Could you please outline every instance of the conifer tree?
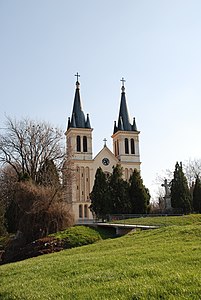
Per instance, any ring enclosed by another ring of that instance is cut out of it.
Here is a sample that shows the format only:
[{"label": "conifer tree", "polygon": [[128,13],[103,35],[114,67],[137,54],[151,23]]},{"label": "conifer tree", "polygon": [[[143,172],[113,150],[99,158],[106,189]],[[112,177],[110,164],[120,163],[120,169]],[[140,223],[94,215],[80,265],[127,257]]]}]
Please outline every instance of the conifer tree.
[{"label": "conifer tree", "polygon": [[182,167],[182,163],[179,164],[178,161],[175,166],[174,177],[172,181],[171,188],[171,203],[172,207],[176,209],[178,211],[184,213],[189,213],[191,210],[191,205],[192,199],[190,191],[188,187],[187,180],[183,172]]},{"label": "conifer tree", "polygon": [[196,180],[195,185],[193,191],[193,210],[198,213],[201,213],[201,181],[198,175],[196,178]]},{"label": "conifer tree", "polygon": [[119,165],[117,165],[113,167],[113,172],[109,180],[110,198],[111,208],[110,213],[115,214],[124,214],[129,213],[130,209],[129,197],[128,192],[128,183],[122,179],[122,167]]},{"label": "conifer tree", "polygon": [[139,172],[135,169],[129,180],[129,197],[131,209],[130,213],[135,214],[143,214],[147,213],[147,209],[149,204],[150,197],[149,190],[144,186],[143,181]]},{"label": "conifer tree", "polygon": [[90,192],[91,205],[90,207],[91,211],[95,213],[97,218],[101,218],[104,219],[106,215],[110,213],[110,207],[109,190],[107,177],[105,173],[103,171],[101,167],[99,167],[96,172],[94,185],[91,194]]}]

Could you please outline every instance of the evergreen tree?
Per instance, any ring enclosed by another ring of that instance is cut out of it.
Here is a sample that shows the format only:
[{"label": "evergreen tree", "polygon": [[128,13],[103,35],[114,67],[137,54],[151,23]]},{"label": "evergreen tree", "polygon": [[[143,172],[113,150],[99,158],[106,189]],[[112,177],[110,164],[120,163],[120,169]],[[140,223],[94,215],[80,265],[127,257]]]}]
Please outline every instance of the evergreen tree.
[{"label": "evergreen tree", "polygon": [[193,210],[198,213],[201,213],[201,181],[198,175],[196,178],[196,180],[195,185],[193,191]]},{"label": "evergreen tree", "polygon": [[139,172],[135,169],[129,180],[129,197],[131,209],[130,213],[135,214],[143,214],[147,213],[147,209],[149,204],[150,197],[149,190],[144,186],[143,181]]},{"label": "evergreen tree", "polygon": [[101,167],[99,167],[96,172],[94,184],[92,191],[90,194],[91,204],[90,209],[91,207],[92,212],[94,212],[96,214],[97,218],[101,218],[104,219],[106,215],[110,213],[110,207],[109,190],[107,177],[105,173],[103,172]]},{"label": "evergreen tree", "polygon": [[172,207],[179,211],[179,212],[188,213],[191,211],[191,203],[192,199],[190,191],[188,187],[187,180],[183,172],[182,167],[182,163],[179,164],[178,161],[175,166],[174,177],[172,181],[171,188],[171,203]]},{"label": "evergreen tree", "polygon": [[122,177],[122,167],[119,165],[117,165],[113,167],[113,172],[109,179],[110,199],[111,206],[110,213],[113,214],[124,214],[129,213],[130,209],[129,197],[128,192],[128,182],[124,181]]}]

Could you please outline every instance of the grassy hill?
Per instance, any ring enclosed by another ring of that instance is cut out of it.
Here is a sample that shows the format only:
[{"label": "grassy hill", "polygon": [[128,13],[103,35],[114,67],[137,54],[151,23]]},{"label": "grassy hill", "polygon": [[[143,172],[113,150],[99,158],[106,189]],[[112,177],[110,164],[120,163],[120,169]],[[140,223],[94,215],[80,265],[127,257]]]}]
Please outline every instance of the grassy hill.
[{"label": "grassy hill", "polygon": [[56,253],[42,256],[15,263],[4,265],[0,267],[0,299],[40,299],[44,300],[49,299],[103,299],[118,300],[130,299],[134,300],[139,299],[200,299],[201,291],[201,226],[194,220],[191,225],[163,227],[155,230],[135,232],[121,238],[104,240],[98,242],[94,244],[77,248],[66,250]]},{"label": "grassy hill", "polygon": [[189,214],[191,215],[175,216],[166,216],[160,217],[156,216],[146,217],[134,218],[122,220],[113,221],[112,223],[117,223],[141,225],[151,225],[168,226],[177,225],[179,226],[190,225],[194,224],[201,225],[201,214]]}]

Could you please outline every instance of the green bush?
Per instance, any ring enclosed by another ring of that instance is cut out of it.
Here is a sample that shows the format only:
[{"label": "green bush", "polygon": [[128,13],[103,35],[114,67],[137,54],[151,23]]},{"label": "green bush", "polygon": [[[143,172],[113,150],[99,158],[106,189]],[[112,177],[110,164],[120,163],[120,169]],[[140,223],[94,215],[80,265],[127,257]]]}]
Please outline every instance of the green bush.
[{"label": "green bush", "polygon": [[61,231],[51,235],[51,236],[55,236],[53,237],[60,239],[64,242],[64,247],[67,248],[71,248],[85,245],[94,243],[102,239],[100,234],[99,233],[99,232],[94,229],[84,226],[75,226],[62,231]]}]

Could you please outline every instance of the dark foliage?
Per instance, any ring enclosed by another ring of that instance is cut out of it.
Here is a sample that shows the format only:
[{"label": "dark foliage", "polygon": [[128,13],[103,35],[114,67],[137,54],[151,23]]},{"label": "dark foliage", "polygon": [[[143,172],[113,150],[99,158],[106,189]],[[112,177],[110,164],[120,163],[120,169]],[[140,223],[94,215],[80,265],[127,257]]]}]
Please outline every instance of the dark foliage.
[{"label": "dark foliage", "polygon": [[122,169],[120,165],[117,165],[113,167],[113,172],[109,179],[109,190],[110,204],[111,202],[109,214],[121,214],[128,213],[130,209],[130,204],[128,192],[128,182],[124,181],[122,177]]},{"label": "dark foliage", "polygon": [[99,167],[96,172],[94,185],[91,194],[90,192],[91,205],[90,207],[93,213],[94,212],[95,213],[97,218],[99,218],[104,219],[106,215],[110,209],[109,188],[107,177],[100,167]]},{"label": "dark foliage", "polygon": [[197,176],[193,191],[193,208],[194,212],[199,213],[201,213],[201,181],[199,177],[200,176]]},{"label": "dark foliage", "polygon": [[6,229],[8,233],[16,233],[19,227],[19,223],[21,215],[22,215],[22,211],[19,205],[15,201],[11,201],[8,205],[6,209],[5,208],[4,222]]},{"label": "dark foliage", "polygon": [[135,169],[133,173],[130,178],[129,183],[129,196],[131,208],[130,214],[145,214],[147,213],[147,209],[149,204],[150,196],[148,189],[144,186],[142,179],[139,172]]},{"label": "dark foliage", "polygon": [[182,168],[182,164],[177,162],[175,166],[174,177],[172,181],[171,188],[171,204],[173,208],[177,211],[185,214],[190,213],[191,209],[192,198],[191,195],[190,191],[188,187],[187,180],[183,172]]},{"label": "dark foliage", "polygon": [[64,249],[63,241],[55,238],[53,237],[45,237],[32,242],[27,244],[22,240],[20,239],[11,239],[8,244],[5,250],[5,252],[3,252],[1,260],[2,260],[1,264],[2,264],[19,261],[33,257],[36,257],[40,255],[47,254],[60,251]]},{"label": "dark foliage", "polygon": [[143,182],[139,172],[136,169],[128,182],[122,179],[122,169],[120,165],[113,166],[113,173],[107,177],[100,167],[97,171],[94,184],[92,192],[90,196],[92,203],[91,208],[98,218],[104,219],[108,214],[142,214],[147,213],[150,197],[149,191],[143,184]]}]

